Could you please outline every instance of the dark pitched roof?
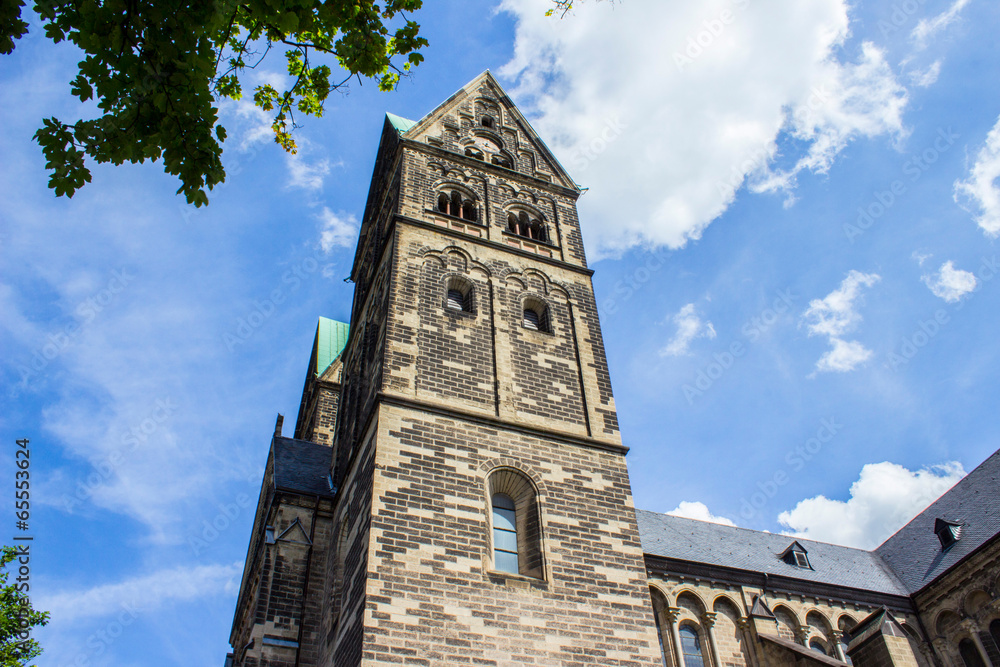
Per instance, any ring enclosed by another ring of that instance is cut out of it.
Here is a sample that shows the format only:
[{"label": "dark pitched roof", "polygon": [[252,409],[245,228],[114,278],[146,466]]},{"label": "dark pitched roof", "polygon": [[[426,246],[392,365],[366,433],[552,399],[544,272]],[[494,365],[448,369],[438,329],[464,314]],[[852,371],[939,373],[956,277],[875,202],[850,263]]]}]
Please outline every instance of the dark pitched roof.
[{"label": "dark pitched roof", "polygon": [[[874,551],[888,564],[910,593],[918,591],[984,544],[1000,534],[1000,451],[997,451],[984,462],[881,545]],[[937,519],[962,524],[960,539],[944,551],[934,530]]]},{"label": "dark pitched roof", "polygon": [[905,588],[874,553],[858,549],[801,539],[798,543],[808,552],[812,569],[800,568],[782,561],[780,557],[789,545],[790,536],[728,526],[641,510],[636,512],[643,551],[648,555],[705,564],[893,595],[906,596]]},{"label": "dark pitched roof", "polygon": [[274,485],[278,489],[312,495],[331,497],[333,493],[328,482],[332,458],[332,448],[307,441],[288,438],[278,436],[273,439],[272,444],[274,467]]}]

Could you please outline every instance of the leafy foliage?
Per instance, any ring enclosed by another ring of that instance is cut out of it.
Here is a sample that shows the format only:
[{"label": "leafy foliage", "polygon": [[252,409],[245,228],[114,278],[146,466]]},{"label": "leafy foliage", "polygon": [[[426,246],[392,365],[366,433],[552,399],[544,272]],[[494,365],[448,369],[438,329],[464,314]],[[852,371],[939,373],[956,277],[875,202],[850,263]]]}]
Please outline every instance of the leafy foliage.
[{"label": "leafy foliage", "polygon": [[[384,5],[364,0],[58,0],[36,0],[34,7],[44,26],[45,34],[56,43],[68,40],[85,53],[70,91],[83,102],[95,99],[100,117],[68,123],[49,117],[35,134],[51,173],[49,185],[59,195],[71,196],[92,178],[84,158],[117,165],[163,159],[164,171],[178,177],[187,202],[200,206],[208,202],[207,191],[225,179],[221,157],[226,131],[218,122],[218,102],[225,98],[240,100],[243,95],[242,77],[266,58],[273,46],[284,46],[288,73],[294,82],[284,91],[266,83],[253,89],[253,102],[272,114],[275,139],[286,151],[295,152],[295,113],[320,117],[330,92],[347,85],[352,78],[373,78],[381,90],[393,90],[402,76],[424,59],[419,50],[428,44],[407,14],[420,8],[423,0],[385,0]],[[27,33],[28,23],[22,19],[23,0],[0,0],[0,53],[12,53],[16,40]],[[344,78],[331,83],[332,67],[312,60],[325,56],[340,66]]]},{"label": "leafy foliage", "polygon": [[0,557],[0,667],[23,667],[29,661],[41,654],[42,650],[37,640],[27,637],[31,627],[47,625],[50,613],[35,611],[31,606],[30,601],[18,583],[7,584],[9,573],[6,568],[11,562],[15,562],[18,556],[17,551],[11,547],[3,547]]}]

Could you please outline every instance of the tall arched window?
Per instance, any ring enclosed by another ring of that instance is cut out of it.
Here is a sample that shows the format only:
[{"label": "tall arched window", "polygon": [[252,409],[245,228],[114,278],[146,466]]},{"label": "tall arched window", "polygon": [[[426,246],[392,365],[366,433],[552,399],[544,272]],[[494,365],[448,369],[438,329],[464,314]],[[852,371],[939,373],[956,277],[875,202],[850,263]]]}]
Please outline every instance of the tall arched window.
[{"label": "tall arched window", "polygon": [[487,489],[492,521],[491,531],[493,570],[503,572],[542,579],[544,575],[540,510],[534,486],[526,476],[517,470],[508,468],[497,468],[488,478]]},{"label": "tall arched window", "polygon": [[519,573],[517,528],[516,511],[514,501],[507,495],[503,493],[498,493],[493,495],[492,503],[493,507],[493,526],[494,558],[496,570],[515,574]]},{"label": "tall arched window", "polygon": [[683,659],[683,667],[704,667],[704,659],[702,653],[700,638],[696,629],[689,625],[683,625],[679,630],[681,645],[681,652]]},{"label": "tall arched window", "polygon": [[982,658],[974,642],[970,639],[963,639],[959,644],[959,652],[966,667],[985,667],[985,663]]}]

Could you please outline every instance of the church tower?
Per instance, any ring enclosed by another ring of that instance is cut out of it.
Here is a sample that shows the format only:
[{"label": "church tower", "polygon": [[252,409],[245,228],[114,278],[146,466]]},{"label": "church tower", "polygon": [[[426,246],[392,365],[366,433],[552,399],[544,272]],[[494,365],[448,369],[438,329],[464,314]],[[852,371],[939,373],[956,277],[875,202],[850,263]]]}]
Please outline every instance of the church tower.
[{"label": "church tower", "polygon": [[333,479],[338,488],[334,555],[330,564],[331,600],[324,665],[393,663],[412,658],[416,664],[656,664],[657,643],[629,484],[589,270],[586,265],[575,201],[581,193],[488,71],[471,82],[417,123],[388,115],[378,152],[352,274],[356,286],[349,341],[343,355],[343,393],[336,437]]},{"label": "church tower", "polygon": [[[331,439],[299,423],[296,438],[329,442],[332,511],[321,532],[330,533],[318,573],[304,575],[320,604],[314,627],[296,635],[305,645],[294,663],[343,667],[363,664],[482,665],[660,665],[658,641],[597,311],[575,207],[580,191],[488,71],[417,122],[386,115],[351,277],[356,284],[349,333],[340,357],[337,418]],[[302,414],[317,424],[324,420],[304,397]]]}]

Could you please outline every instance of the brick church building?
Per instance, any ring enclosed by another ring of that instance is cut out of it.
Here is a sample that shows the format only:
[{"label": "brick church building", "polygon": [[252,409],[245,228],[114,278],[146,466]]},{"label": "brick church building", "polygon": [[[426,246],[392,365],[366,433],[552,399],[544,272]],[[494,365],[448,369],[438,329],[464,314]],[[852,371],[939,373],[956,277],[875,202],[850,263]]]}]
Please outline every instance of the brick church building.
[{"label": "brick church building", "polygon": [[576,205],[580,191],[488,71],[417,122],[386,115],[351,275],[355,289],[350,325],[320,317],[293,439],[283,436],[280,416],[270,448],[230,638],[232,667],[352,667],[358,665],[577,665],[703,667],[809,665],[1000,667],[1000,453],[994,455],[877,549],[868,551],[635,510]]}]

